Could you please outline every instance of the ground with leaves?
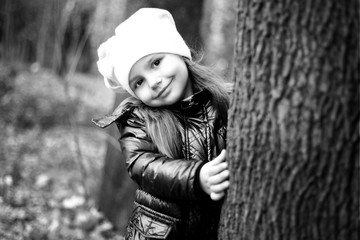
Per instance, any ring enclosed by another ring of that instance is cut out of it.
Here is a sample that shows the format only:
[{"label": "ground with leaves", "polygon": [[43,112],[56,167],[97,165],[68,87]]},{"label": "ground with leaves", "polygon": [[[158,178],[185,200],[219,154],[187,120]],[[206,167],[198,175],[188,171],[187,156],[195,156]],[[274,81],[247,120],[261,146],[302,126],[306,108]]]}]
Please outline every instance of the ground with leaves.
[{"label": "ground with leaves", "polygon": [[59,78],[50,72],[40,69],[35,65],[27,67],[11,66],[0,63],[0,129],[1,133],[0,140],[0,239],[32,239],[36,240],[79,239],[122,239],[120,235],[96,208],[97,193],[101,178],[103,161],[108,137],[103,130],[97,129],[90,122],[91,117],[98,116],[109,111],[112,107],[113,95],[104,88],[99,77],[87,75],[76,74],[66,79]]}]

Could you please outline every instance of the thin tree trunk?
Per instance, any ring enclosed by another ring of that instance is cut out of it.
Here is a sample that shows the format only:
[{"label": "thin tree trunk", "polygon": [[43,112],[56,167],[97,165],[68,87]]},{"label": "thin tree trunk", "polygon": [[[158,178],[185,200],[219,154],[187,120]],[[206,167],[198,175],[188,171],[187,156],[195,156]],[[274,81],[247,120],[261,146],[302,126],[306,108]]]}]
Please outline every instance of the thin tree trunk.
[{"label": "thin tree trunk", "polygon": [[233,79],[231,75],[233,72],[228,70],[233,69],[233,59],[235,32],[236,10],[236,1],[205,0],[204,2],[201,32],[204,40],[204,64],[212,66],[215,71],[228,79]]},{"label": "thin tree trunk", "polygon": [[44,9],[41,14],[42,14],[42,19],[39,30],[38,34],[36,50],[36,61],[41,65],[45,65],[45,59],[47,36],[50,24],[48,23],[52,22],[50,20],[52,16],[51,11],[51,6],[50,4],[46,4]]},{"label": "thin tree trunk", "polygon": [[[136,187],[136,185],[129,177],[126,167],[124,158],[121,151],[120,146],[115,146],[108,140],[102,178],[99,193],[98,202],[99,210],[103,212],[106,217],[121,231],[125,229],[127,222],[132,210],[132,204]],[[102,14],[107,14],[108,19],[104,22],[112,27],[111,31],[102,30],[105,36],[109,37],[114,34],[114,29],[120,22],[124,20],[129,13],[128,12],[129,5],[133,4],[135,1],[131,3],[127,0],[123,0],[118,2],[110,1],[108,6],[104,6],[102,2],[97,4],[102,5],[100,6]],[[111,138],[118,140],[119,138],[119,132],[114,124],[107,128],[107,132]],[[123,93],[125,94],[116,94],[113,108],[115,109],[120,102],[131,95]],[[117,11],[111,11],[109,8],[115,9],[116,7]],[[102,42],[107,39],[102,39]]]},{"label": "thin tree trunk", "polygon": [[5,5],[2,15],[3,13],[3,27],[2,31],[4,32],[4,36],[3,53],[5,59],[11,59],[15,56],[11,53],[11,42],[12,42],[14,38],[12,14],[13,6],[11,0],[5,0]]},{"label": "thin tree trunk", "polygon": [[231,172],[231,185],[224,203],[220,227],[220,239],[354,239],[359,239],[359,120],[360,116],[359,99],[359,4],[358,0],[340,1],[335,0],[303,1],[299,0],[287,1],[239,0],[238,10],[235,70],[235,89],[229,113],[228,136],[228,156]]}]

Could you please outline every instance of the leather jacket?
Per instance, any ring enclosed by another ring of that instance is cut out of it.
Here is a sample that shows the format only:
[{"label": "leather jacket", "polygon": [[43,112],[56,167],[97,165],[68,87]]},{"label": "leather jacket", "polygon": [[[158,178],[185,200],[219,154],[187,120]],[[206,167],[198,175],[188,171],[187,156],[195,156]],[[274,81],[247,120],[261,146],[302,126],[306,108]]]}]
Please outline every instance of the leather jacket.
[{"label": "leather jacket", "polygon": [[[208,91],[203,90],[169,108],[179,118],[182,131],[182,159],[172,159],[160,153],[148,134],[145,125],[144,118],[141,111],[138,107],[139,100],[132,97],[126,99],[115,109],[113,113],[93,122],[101,127],[106,127],[115,121],[120,132],[120,144],[126,158],[126,163],[130,177],[139,185],[139,189],[136,193],[134,213],[130,220],[127,232],[129,239],[145,239],[153,237],[161,239],[217,239],[217,230],[220,211],[221,201],[212,201],[209,196],[202,191],[199,184],[199,171],[203,164],[219,155],[222,149],[225,149],[226,129],[226,124],[218,124],[217,114],[211,102],[211,96]],[[133,228],[142,233],[131,233]]]}]

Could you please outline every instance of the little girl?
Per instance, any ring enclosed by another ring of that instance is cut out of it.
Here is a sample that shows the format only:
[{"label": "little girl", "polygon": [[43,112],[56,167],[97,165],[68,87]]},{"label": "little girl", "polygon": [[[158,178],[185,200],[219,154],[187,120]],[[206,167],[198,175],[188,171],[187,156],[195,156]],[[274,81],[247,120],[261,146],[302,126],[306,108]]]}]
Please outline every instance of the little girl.
[{"label": "little girl", "polygon": [[217,229],[219,220],[221,201],[229,185],[229,173],[225,159],[225,144],[229,91],[225,88],[226,84],[209,69],[192,60],[190,50],[178,32],[171,14],[166,10],[151,8],[144,8],[139,10],[116,28],[115,35],[102,44],[98,50],[99,57],[98,68],[104,79],[106,86],[116,91],[124,89],[133,96],[123,101],[112,114],[93,121],[99,126],[104,127],[115,122],[120,132],[119,142],[126,158],[127,168],[130,176],[139,186],[135,198],[134,209],[126,230],[125,239],[184,239],[188,240],[217,239]]}]

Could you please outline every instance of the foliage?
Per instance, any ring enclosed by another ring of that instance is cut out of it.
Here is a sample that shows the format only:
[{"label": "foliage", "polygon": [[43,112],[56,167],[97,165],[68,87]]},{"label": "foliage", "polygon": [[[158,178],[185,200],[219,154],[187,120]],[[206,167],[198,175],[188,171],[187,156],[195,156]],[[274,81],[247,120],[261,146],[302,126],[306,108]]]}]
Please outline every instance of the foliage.
[{"label": "foliage", "polygon": [[[22,76],[18,80],[18,84],[23,86],[15,87],[15,81],[14,70],[11,70],[9,73],[1,74],[1,87],[2,95],[0,105],[0,110],[4,113],[2,116],[2,121],[6,124],[10,124],[17,129],[22,130],[30,129],[37,126],[45,129],[66,122],[70,113],[75,112],[75,105],[68,105],[66,99],[62,98],[51,98],[46,92],[34,91],[28,91],[29,87],[26,86],[26,82],[21,83],[19,80],[25,80]],[[56,110],[56,112],[52,111]]]},{"label": "foliage", "polygon": [[[88,120],[93,116],[109,110],[103,107],[112,104],[103,100],[107,93],[98,95],[100,81],[95,81],[95,77],[75,75],[67,83],[52,73],[44,70],[32,71],[23,66],[11,66],[0,64],[0,82],[1,86],[0,107],[2,114],[0,121],[1,136],[0,163],[0,239],[122,239],[116,230],[96,208],[96,198],[102,170],[102,161],[106,148],[104,136],[96,129],[88,126]],[[81,171],[78,160],[78,149],[81,153],[81,157],[85,163],[85,178]],[[70,124],[72,120],[75,127]],[[69,94],[65,94],[66,88]]]}]

